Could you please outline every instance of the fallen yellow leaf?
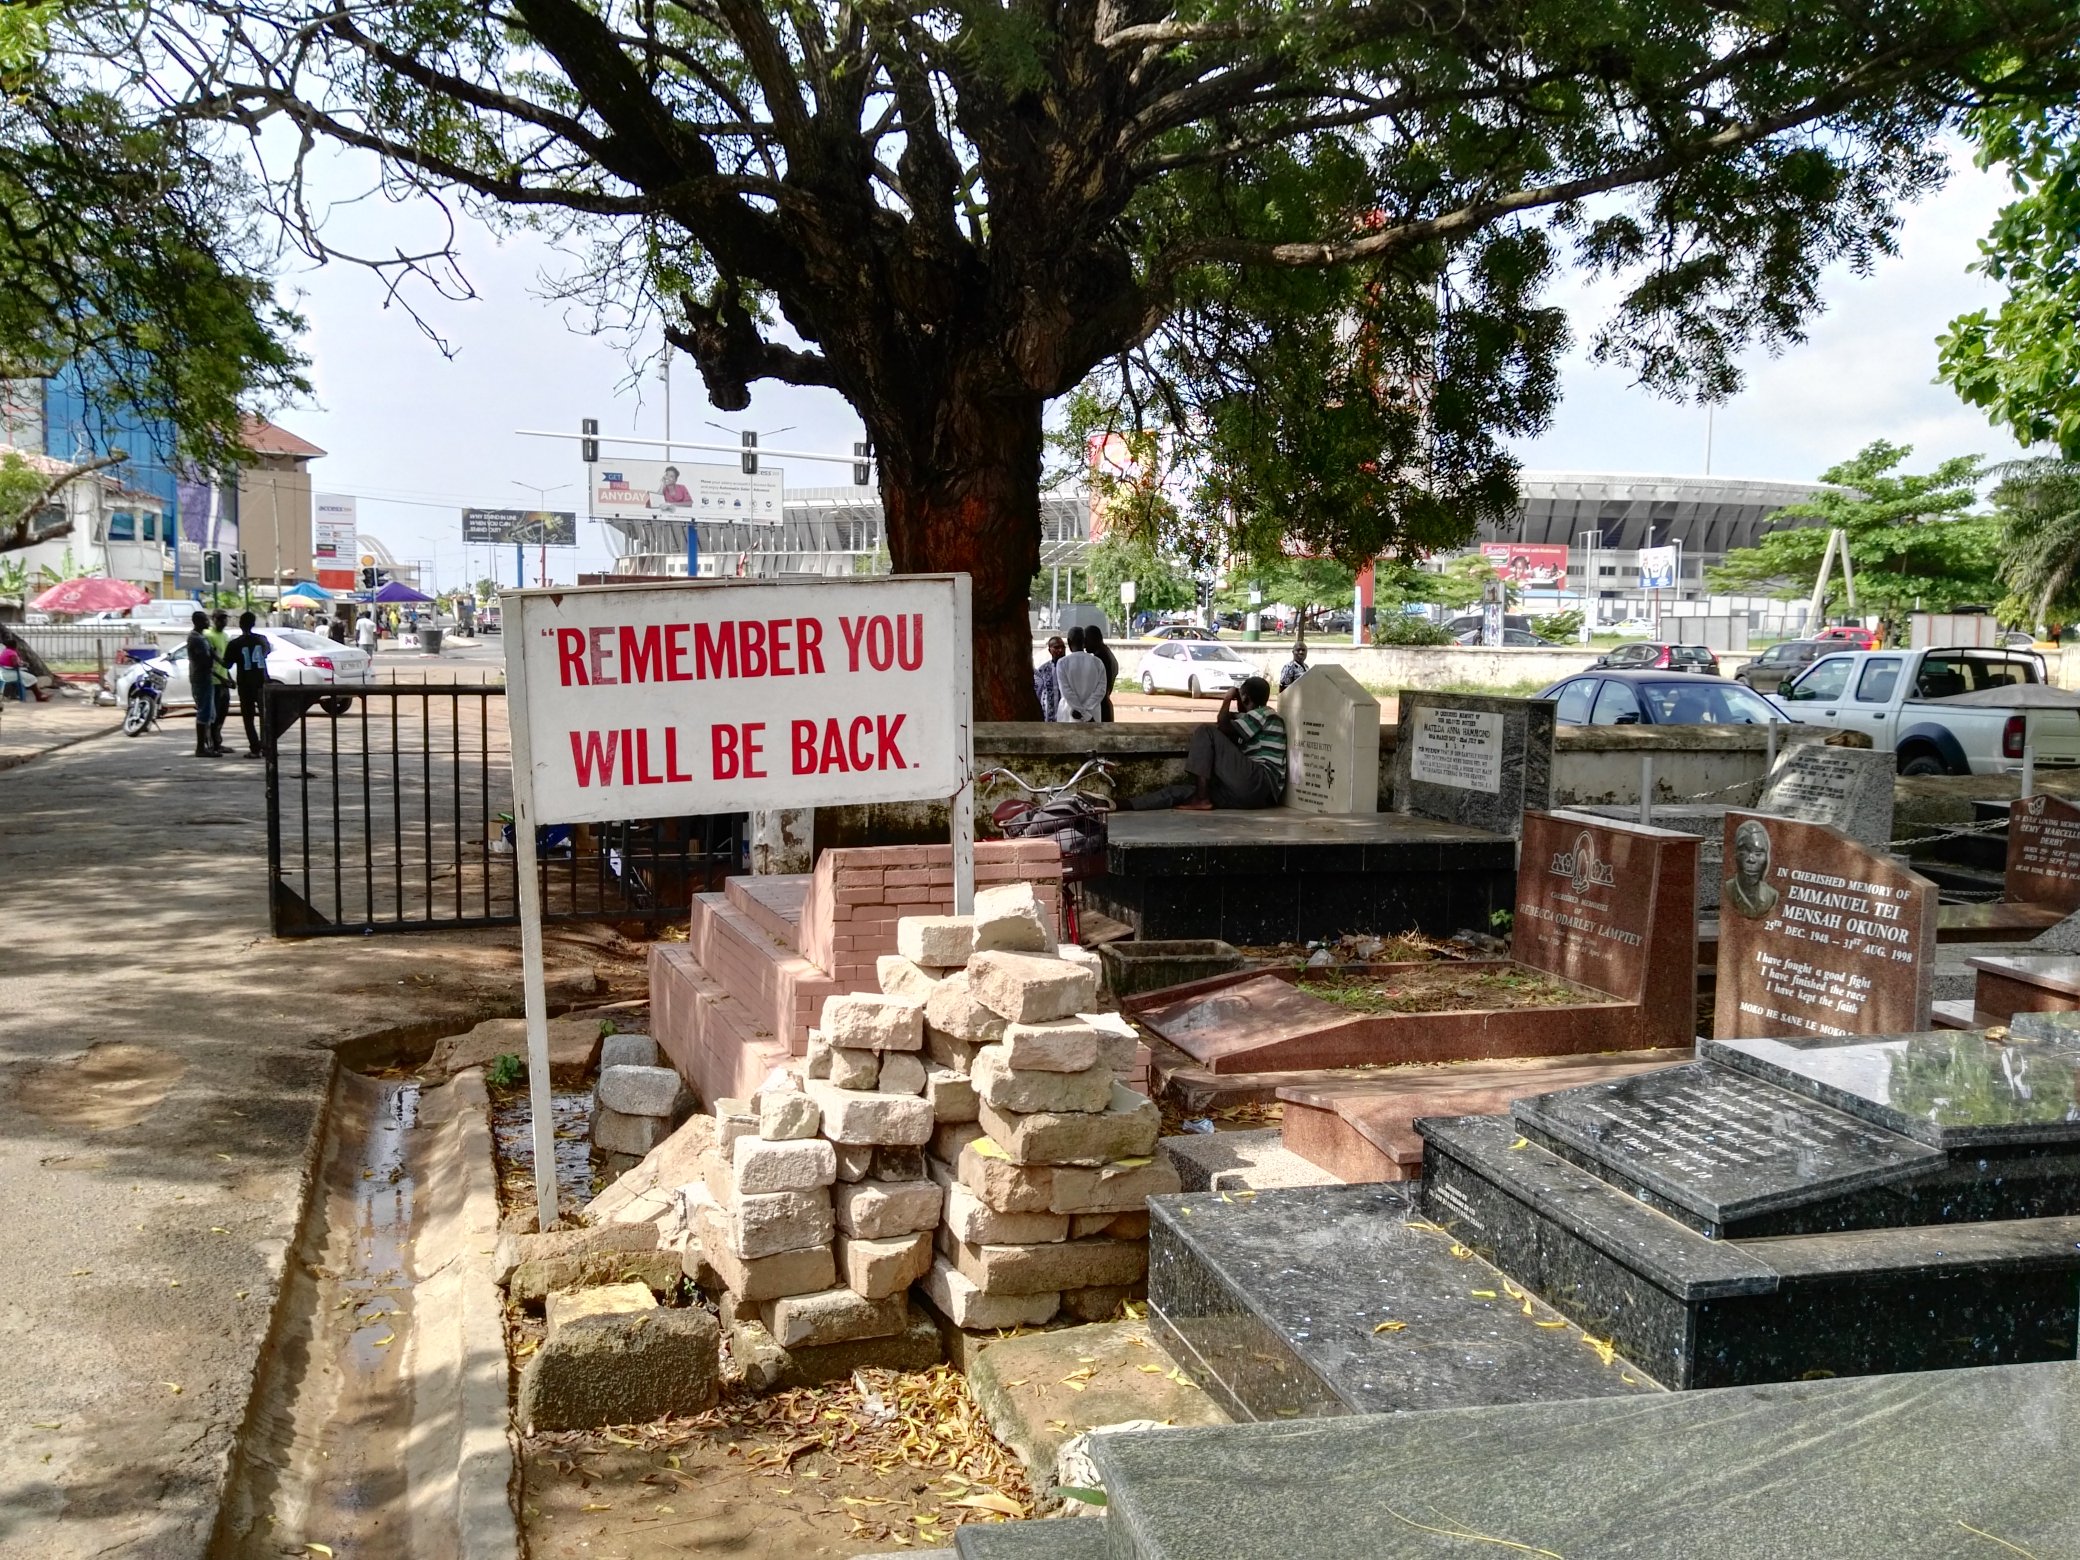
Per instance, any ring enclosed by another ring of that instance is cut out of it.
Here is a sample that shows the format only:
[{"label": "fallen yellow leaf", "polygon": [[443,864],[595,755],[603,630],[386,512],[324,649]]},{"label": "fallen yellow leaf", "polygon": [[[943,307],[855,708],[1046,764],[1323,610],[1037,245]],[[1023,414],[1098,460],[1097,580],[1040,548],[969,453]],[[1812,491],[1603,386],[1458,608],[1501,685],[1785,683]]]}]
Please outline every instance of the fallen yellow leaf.
[{"label": "fallen yellow leaf", "polygon": [[1563,1320],[1545,1320],[1534,1323],[1538,1327],[1547,1329],[1562,1328],[1568,1324]]},{"label": "fallen yellow leaf", "polygon": [[1164,1367],[1154,1364],[1144,1364],[1137,1368],[1144,1373],[1151,1373],[1161,1375],[1164,1373]]},{"label": "fallen yellow leaf", "polygon": [[1513,1140],[1509,1147],[1512,1150],[1520,1150],[1529,1146],[1529,1141],[1526,1137],[1519,1136]]},{"label": "fallen yellow leaf", "polygon": [[1027,1513],[1026,1508],[1019,1502],[994,1490],[986,1490],[950,1503],[954,1506],[974,1508],[993,1511],[1012,1518],[1023,1518]]},{"label": "fallen yellow leaf", "polygon": [[1408,1324],[1404,1321],[1394,1320],[1388,1320],[1377,1324],[1372,1330],[1375,1334],[1405,1330]]},{"label": "fallen yellow leaf", "polygon": [[218,1226],[213,1226],[209,1228],[211,1233],[226,1234],[230,1233],[226,1227]]},{"label": "fallen yellow leaf", "polygon": [[305,1545],[307,1552],[324,1557],[332,1557],[335,1553],[330,1546],[320,1543],[310,1542]]},{"label": "fallen yellow leaf", "polygon": [[395,1340],[395,1334],[393,1332],[380,1339],[374,1340],[372,1346],[379,1348],[386,1347]]},{"label": "fallen yellow leaf", "polygon": [[183,1391],[183,1387],[178,1383],[166,1381],[161,1384],[165,1386],[175,1395],[180,1395]]},{"label": "fallen yellow leaf", "polygon": [[580,1510],[587,1512],[607,1511],[613,1509],[609,1503],[592,1502],[584,1505]]},{"label": "fallen yellow leaf", "polygon": [[1498,1298],[1495,1290],[1477,1289],[1469,1291],[1473,1298],[1491,1299]]},{"label": "fallen yellow leaf", "polygon": [[32,1422],[32,1427],[51,1430],[55,1430],[61,1428],[61,1422]]}]

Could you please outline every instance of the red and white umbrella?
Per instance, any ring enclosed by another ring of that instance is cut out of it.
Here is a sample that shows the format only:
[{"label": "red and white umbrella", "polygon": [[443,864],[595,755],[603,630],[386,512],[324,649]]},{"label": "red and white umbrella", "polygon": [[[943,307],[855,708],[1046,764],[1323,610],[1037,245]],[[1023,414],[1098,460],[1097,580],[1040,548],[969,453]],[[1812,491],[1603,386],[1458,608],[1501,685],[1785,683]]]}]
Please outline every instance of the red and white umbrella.
[{"label": "red and white umbrella", "polygon": [[40,593],[28,603],[29,608],[55,615],[71,615],[131,608],[151,599],[150,591],[125,581],[96,577],[69,579]]}]

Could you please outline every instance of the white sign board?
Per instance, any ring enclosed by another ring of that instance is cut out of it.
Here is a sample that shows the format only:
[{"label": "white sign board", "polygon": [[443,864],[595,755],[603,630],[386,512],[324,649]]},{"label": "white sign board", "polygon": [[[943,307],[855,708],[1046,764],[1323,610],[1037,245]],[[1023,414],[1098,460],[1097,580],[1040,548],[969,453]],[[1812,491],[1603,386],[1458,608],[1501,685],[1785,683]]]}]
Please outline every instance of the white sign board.
[{"label": "white sign board", "polygon": [[1410,778],[1430,783],[1493,794],[1500,792],[1505,717],[1498,713],[1424,706],[1414,714]]},{"label": "white sign board", "polygon": [[358,547],[356,499],[352,496],[317,494],[313,496],[312,554],[315,567],[353,568]]},{"label": "white sign board", "polygon": [[965,782],[967,753],[961,706],[948,692],[968,688],[969,631],[952,576],[901,577],[820,584],[727,583],[506,592],[501,598],[516,738],[523,704],[536,819],[547,824],[951,797]]},{"label": "white sign board", "polygon": [[1130,580],[1123,580],[1119,587],[1120,600],[1125,605],[1131,605],[1137,600],[1137,582]]},{"label": "white sign board", "polygon": [[617,516],[643,515],[777,525],[783,518],[784,480],[782,471],[762,466],[756,475],[745,475],[737,465],[708,465],[611,457],[592,466],[591,511],[594,515]]},{"label": "white sign board", "polygon": [[[731,582],[549,588],[502,592],[523,960],[535,1163],[554,1164],[542,950],[540,873],[532,843],[538,825],[700,815],[946,797],[952,800],[954,901],[959,912],[974,906],[970,585],[966,575],[868,578],[813,584]],[[547,1229],[559,1214],[555,1176],[537,1176],[538,1220]]]}]

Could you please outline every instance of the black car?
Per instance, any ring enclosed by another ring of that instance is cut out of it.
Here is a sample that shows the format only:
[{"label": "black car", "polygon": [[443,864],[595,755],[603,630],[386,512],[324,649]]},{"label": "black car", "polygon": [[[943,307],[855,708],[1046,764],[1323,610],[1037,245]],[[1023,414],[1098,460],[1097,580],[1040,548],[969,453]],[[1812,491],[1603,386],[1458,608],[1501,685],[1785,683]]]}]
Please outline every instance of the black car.
[{"label": "black car", "polygon": [[1788,680],[1821,656],[1841,647],[1809,639],[1801,639],[1770,646],[1735,672],[1735,679],[1760,692],[1776,692]]},{"label": "black car", "polygon": [[1715,676],[1719,674],[1719,664],[1716,656],[1707,646],[1646,641],[1619,646],[1601,656],[1593,663],[1595,667],[1616,670],[1662,670],[1681,671]]},{"label": "black car", "polygon": [[1623,725],[1762,724],[1789,720],[1789,716],[1766,696],[1733,682],[1704,679],[1690,673],[1658,671],[1606,671],[1593,669],[1554,684],[1538,696],[1557,701],[1556,721],[1572,725]]},{"label": "black car", "polygon": [[[1502,647],[1525,648],[1554,647],[1555,642],[1529,631],[1512,628],[1505,628],[1502,640]],[[1482,630],[1478,627],[1457,636],[1455,642],[1462,646],[1479,647],[1482,643]]]}]

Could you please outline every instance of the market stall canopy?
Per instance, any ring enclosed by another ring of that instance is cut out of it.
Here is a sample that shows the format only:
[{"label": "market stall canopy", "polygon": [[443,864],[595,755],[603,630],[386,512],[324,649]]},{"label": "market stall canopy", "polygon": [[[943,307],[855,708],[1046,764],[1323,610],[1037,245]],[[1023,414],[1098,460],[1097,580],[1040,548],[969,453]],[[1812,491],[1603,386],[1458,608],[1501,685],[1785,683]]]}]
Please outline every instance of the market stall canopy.
[{"label": "market stall canopy", "polygon": [[298,597],[317,603],[330,603],[335,599],[334,593],[322,586],[309,582],[299,582],[284,591],[281,600],[286,601],[293,597]]},{"label": "market stall canopy", "polygon": [[386,604],[425,603],[430,602],[432,598],[399,581],[390,581],[378,589],[372,598],[374,602]]},{"label": "market stall canopy", "polygon": [[151,592],[129,582],[99,577],[69,579],[40,593],[27,603],[30,609],[57,615],[71,615],[133,608],[151,599]]}]

